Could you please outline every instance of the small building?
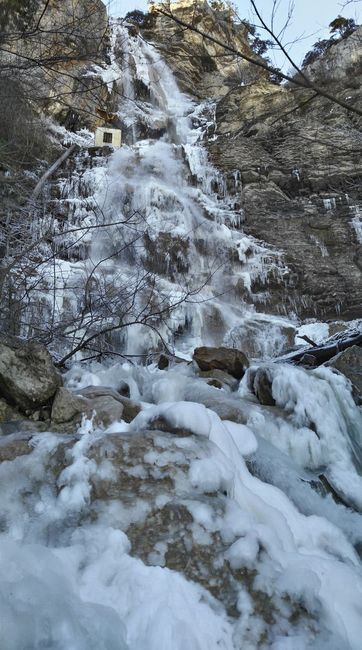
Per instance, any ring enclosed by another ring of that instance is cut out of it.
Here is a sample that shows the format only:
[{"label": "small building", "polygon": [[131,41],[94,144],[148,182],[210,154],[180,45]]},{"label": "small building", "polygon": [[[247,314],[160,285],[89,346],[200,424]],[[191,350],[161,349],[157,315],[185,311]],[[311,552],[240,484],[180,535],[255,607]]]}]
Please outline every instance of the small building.
[{"label": "small building", "polygon": [[95,141],[94,139],[95,146],[107,146],[120,147],[122,140],[122,134],[121,129],[117,129],[105,127],[97,127],[95,133]]}]

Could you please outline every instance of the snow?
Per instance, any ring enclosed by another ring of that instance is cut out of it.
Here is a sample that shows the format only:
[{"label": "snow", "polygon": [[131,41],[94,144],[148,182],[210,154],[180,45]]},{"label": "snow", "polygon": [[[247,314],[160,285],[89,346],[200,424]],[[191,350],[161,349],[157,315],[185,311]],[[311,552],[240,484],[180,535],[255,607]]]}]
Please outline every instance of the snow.
[{"label": "snow", "polygon": [[[76,437],[68,443],[67,464],[57,478],[57,489],[52,488],[47,465],[66,437],[47,433],[32,437],[33,454],[0,464],[0,483],[6,526],[0,537],[3,583],[0,607],[6,607],[8,625],[2,628],[0,640],[11,638],[14,650],[19,650],[24,636],[36,647],[57,638],[60,649],[69,650],[71,638],[74,649],[95,648],[145,650],[219,647],[234,650],[241,645],[255,647],[265,625],[254,610],[255,604],[241,583],[239,597],[240,616],[232,623],[222,606],[204,588],[165,566],[167,542],[158,543],[148,557],[148,566],[134,556],[125,531],[132,524],[145,525],[150,506],[141,497],[129,504],[113,499],[107,502],[97,501],[97,519],[91,524],[86,515],[92,501],[91,486],[93,478],[114,482],[115,468],[108,457],[96,461],[88,457],[91,448],[111,435],[139,435],[161,417],[175,437],[177,451],[170,451],[168,440],[156,435],[157,449],[147,451],[143,462],[166,473],[170,464],[184,466],[184,453],[207,443],[202,456],[190,462],[187,477],[196,497],[182,500],[192,515],[191,533],[195,545],[211,547],[214,533],[220,534],[225,545],[224,559],[233,571],[255,571],[255,587],[269,595],[280,614],[279,648],[293,640],[291,647],[309,648],[313,633],[329,647],[329,634],[334,636],[336,648],[359,648],[362,584],[360,564],[351,542],[362,539],[362,517],[316,494],[308,486],[308,473],[262,439],[277,420],[263,417],[261,407],[249,401],[250,422],[246,425],[220,419],[216,413],[198,402],[163,400],[165,373],[153,367],[142,368],[120,363],[107,368],[96,364],[92,372],[74,367],[67,377],[74,389],[93,378],[93,384],[102,381],[111,385],[132,377],[143,400],[143,409],[130,424],[116,423],[106,431],[96,430],[91,420],[84,420]],[[347,382],[327,369],[309,372],[274,363],[273,392],[291,434],[296,427],[302,436],[306,418],[312,413],[322,440],[328,428],[330,445],[321,446],[321,462],[335,468],[334,480],[358,496],[358,476],[354,470],[348,436],[358,411],[351,400]],[[316,631],[288,626],[282,613],[285,596],[303,605],[318,625]],[[200,379],[192,379],[192,366],[168,371],[169,396],[180,386],[178,372],[191,383],[190,391],[196,396],[195,385],[205,386]],[[202,494],[224,494],[225,509],[218,511],[202,500]],[[245,461],[252,462],[269,481],[265,481],[250,472]],[[142,464],[136,464],[129,476],[145,476]],[[157,503],[161,508],[170,501],[167,494],[159,493]],[[179,431],[190,431],[194,437],[179,437]],[[12,631],[21,611],[22,624]],[[272,486],[268,473],[277,475]],[[145,402],[146,394],[158,403]]]},{"label": "snow", "polygon": [[[200,404],[185,402],[178,402],[153,406],[139,414],[130,427],[135,431],[147,426],[154,418],[163,417],[171,427],[188,429],[196,435],[206,436],[215,443],[216,448],[212,458],[191,467],[190,478],[193,484],[206,492],[212,489],[225,489],[234,498],[241,508],[254,517],[255,522],[251,531],[232,545],[227,554],[232,566],[254,566],[260,544],[282,571],[274,584],[277,593],[297,596],[308,602],[311,610],[318,601],[328,626],[336,629],[336,633],[354,648],[358,648],[360,619],[359,600],[362,593],[362,578],[351,568],[360,564],[352,547],[338,528],[321,517],[301,515],[289,500],[277,487],[267,486],[249,473],[239,451],[234,442],[239,427],[240,438],[245,428],[234,423],[232,428],[233,437],[217,415]],[[337,619],[332,616],[336,610],[339,614]]]},{"label": "snow", "polygon": [[303,336],[307,336],[317,345],[322,343],[328,338],[329,334],[329,327],[327,323],[315,321],[313,322],[305,323],[297,329],[296,334],[295,341],[296,345],[306,345],[305,341],[304,341],[299,337]]}]

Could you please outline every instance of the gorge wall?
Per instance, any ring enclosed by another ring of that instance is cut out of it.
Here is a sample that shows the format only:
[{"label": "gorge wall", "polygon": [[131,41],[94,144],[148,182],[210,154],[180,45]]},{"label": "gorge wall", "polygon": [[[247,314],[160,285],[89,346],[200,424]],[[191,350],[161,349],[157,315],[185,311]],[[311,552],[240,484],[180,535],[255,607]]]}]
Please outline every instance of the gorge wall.
[{"label": "gorge wall", "polygon": [[[290,272],[285,277],[285,291],[278,285],[268,287],[271,298],[268,308],[274,311],[295,312],[302,317],[336,318],[337,313],[347,319],[360,316],[361,256],[361,157],[362,139],[360,118],[321,97],[311,98],[311,91],[290,84],[281,86],[270,82],[267,75],[197,34],[184,28],[157,12],[151,13],[151,26],[146,25],[142,32],[162,53],[184,90],[196,98],[211,96],[215,99],[215,129],[210,129],[206,143],[212,162],[230,178],[229,189],[237,194],[244,213],[243,230],[281,250]],[[306,72],[332,94],[358,106],[362,97],[361,34],[360,28],[356,33],[332,47],[324,58],[311,66]],[[214,11],[204,2],[186,2],[174,3],[171,7],[174,16],[192,25],[239,51],[251,55],[245,26],[234,24],[227,11]],[[236,187],[232,181],[236,173],[241,183]],[[255,293],[266,289],[254,286]]]}]

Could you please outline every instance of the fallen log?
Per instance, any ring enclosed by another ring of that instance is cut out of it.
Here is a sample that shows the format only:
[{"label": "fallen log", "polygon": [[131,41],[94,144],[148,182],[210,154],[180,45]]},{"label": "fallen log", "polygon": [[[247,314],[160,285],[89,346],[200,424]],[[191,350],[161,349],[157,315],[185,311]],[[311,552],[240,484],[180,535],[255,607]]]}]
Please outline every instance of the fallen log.
[{"label": "fallen log", "polygon": [[362,332],[357,331],[347,335],[343,335],[341,338],[337,339],[328,340],[325,344],[314,347],[305,347],[301,350],[296,351],[275,359],[275,362],[288,362],[306,367],[316,367],[328,361],[340,352],[354,345],[362,346]]}]

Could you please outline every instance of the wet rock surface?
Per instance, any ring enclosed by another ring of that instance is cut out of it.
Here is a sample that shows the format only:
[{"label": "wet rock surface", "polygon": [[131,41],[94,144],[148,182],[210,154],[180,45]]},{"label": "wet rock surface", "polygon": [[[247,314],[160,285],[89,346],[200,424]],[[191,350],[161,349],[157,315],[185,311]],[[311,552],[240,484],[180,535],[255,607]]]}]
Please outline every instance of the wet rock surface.
[{"label": "wet rock surface", "polygon": [[122,406],[122,419],[127,422],[131,422],[141,410],[141,406],[136,402],[108,387],[104,386],[89,386],[78,391],[78,394],[84,397],[91,402],[96,403],[97,398],[110,398]]},{"label": "wet rock surface", "polygon": [[122,420],[126,422],[131,422],[141,410],[140,405],[114,390],[108,387],[100,386],[90,386],[81,389],[75,393],[63,388],[58,389],[52,406],[51,417],[51,426],[56,425],[57,428],[62,425],[66,424],[75,430],[80,423],[83,416],[94,419],[95,424],[99,426],[106,427],[114,422]]},{"label": "wet rock surface", "polygon": [[[72,392],[60,387],[53,403],[53,414],[61,419],[91,403],[101,416],[103,406],[113,418],[113,408],[133,407],[140,415],[126,431],[122,422],[107,434],[103,428],[106,423],[94,418],[68,431],[66,422],[58,421],[57,432],[33,435],[31,431],[4,436],[0,440],[1,480],[7,481],[15,472],[21,475],[19,497],[29,508],[29,521],[39,522],[45,516],[44,537],[47,543],[63,550],[89,530],[101,536],[111,534],[113,539],[122,532],[126,534],[128,556],[145,572],[150,567],[169,570],[202,589],[218,611],[226,614],[230,625],[240,626],[247,602],[252,630],[247,630],[254,648],[270,647],[281,625],[294,631],[301,625],[312,637],[323,624],[313,608],[291,589],[286,593],[273,585],[284,578],[283,567],[270,554],[281,527],[287,526],[286,519],[273,520],[280,500],[290,508],[291,519],[300,517],[301,528],[295,533],[297,546],[284,555],[295,557],[298,567],[304,556],[304,526],[326,525],[327,543],[334,543],[333,552],[320,541],[322,557],[335,558],[340,565],[340,543],[346,544],[344,537],[328,538],[331,523],[323,519],[324,508],[334,524],[350,535],[350,524],[358,514],[358,500],[345,499],[343,489],[335,489],[332,476],[306,470],[273,446],[282,442],[289,451],[289,445],[308,445],[303,436],[308,435],[309,444],[318,444],[320,435],[326,435],[321,417],[308,410],[312,397],[308,392],[306,412],[291,407],[296,394],[301,396],[298,379],[304,383],[312,372],[284,364],[271,364],[249,369],[237,392],[220,392],[206,385],[211,375],[238,383],[231,375],[219,370],[199,371],[193,366],[178,365],[166,371],[144,368],[143,379],[152,377],[159,390],[160,404],[142,402],[143,409],[110,387],[94,385]],[[172,383],[185,391],[182,402],[163,403],[162,386]],[[279,384],[279,406],[270,405],[272,378]],[[111,561],[111,576],[121,562],[118,545]],[[290,401],[281,400],[280,385],[284,380]],[[356,520],[355,545],[362,537],[362,528]],[[323,368],[326,373],[320,382],[327,383],[328,371],[333,380],[338,376]],[[247,379],[259,400],[246,392]],[[227,431],[238,446],[222,446],[224,437],[233,445]],[[13,503],[14,496],[7,493],[6,504]],[[263,439],[271,432],[273,443]],[[87,572],[87,562],[78,569]],[[111,373],[117,386],[116,372]],[[213,417],[216,412],[223,420]]]},{"label": "wet rock surface", "polygon": [[[248,63],[237,59],[226,52],[223,47],[204,38],[199,34],[183,28],[172,20],[153,11],[148,17],[141,32],[146,39],[150,38],[154,42],[173,71],[183,91],[199,98],[206,98],[224,95],[234,84],[247,83],[263,74]],[[231,46],[251,56],[252,51],[247,41],[247,27],[242,23],[234,23],[230,20],[232,13],[228,7],[216,6],[212,9],[207,1],[201,0],[197,2],[184,1],[172,4],[172,13],[181,20],[195,26],[223,42],[226,40]]]},{"label": "wet rock surface", "polygon": [[[125,531],[131,543],[130,554],[141,559],[146,565],[165,567],[181,573],[207,590],[226,610],[229,616],[237,619],[240,615],[238,604],[240,589],[245,589],[250,596],[256,616],[261,617],[265,625],[273,625],[281,605],[288,610],[288,616],[305,614],[298,603],[272,603],[267,594],[253,584],[257,573],[248,566],[235,566],[227,552],[238,537],[237,531],[223,530],[226,519],[233,515],[229,500],[221,490],[207,491],[193,483],[189,473],[193,463],[207,459],[214,444],[206,440],[201,440],[192,435],[186,438],[178,436],[171,432],[145,430],[130,436],[122,433],[95,440],[86,453],[89,461],[96,464],[97,471],[91,477],[91,499],[85,521],[96,521],[103,509],[113,508],[113,526]],[[50,481],[56,483],[71,460],[69,452],[77,437],[59,444],[56,453],[52,454],[48,466]],[[31,440],[23,438],[0,443],[0,461],[10,461],[33,452]],[[49,530],[50,539],[56,532],[56,521],[53,530]]]}]

